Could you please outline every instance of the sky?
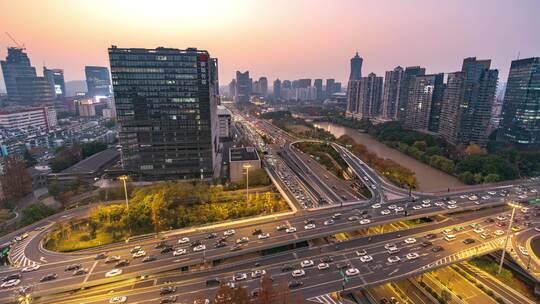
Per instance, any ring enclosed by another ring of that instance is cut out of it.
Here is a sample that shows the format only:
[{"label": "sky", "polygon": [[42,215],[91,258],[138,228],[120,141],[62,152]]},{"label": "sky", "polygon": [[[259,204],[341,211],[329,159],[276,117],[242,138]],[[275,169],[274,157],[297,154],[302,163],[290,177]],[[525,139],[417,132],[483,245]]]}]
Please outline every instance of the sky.
[{"label": "sky", "polygon": [[[380,75],[398,65],[405,66],[419,65],[427,68],[427,73],[459,71],[464,57],[492,58],[492,67],[499,69],[501,81],[506,80],[511,59],[540,56],[540,0],[530,0],[298,0],[95,0],[90,1],[78,0],[0,0],[0,29],[10,33],[20,44],[24,44],[33,64],[41,74],[42,66],[64,69],[66,81],[84,79],[84,65],[109,65],[107,50],[108,46],[153,48],[160,46],[184,49],[190,47],[209,50],[211,56],[219,58],[220,84],[227,84],[235,75],[236,70],[249,70],[252,77],[267,76],[270,83],[275,79],[330,78],[345,82],[349,73],[349,60],[357,51],[364,60],[362,71],[363,75],[373,72]],[[5,58],[8,46],[15,45],[4,33],[0,33],[0,58]],[[0,91],[4,83],[0,79]]]}]

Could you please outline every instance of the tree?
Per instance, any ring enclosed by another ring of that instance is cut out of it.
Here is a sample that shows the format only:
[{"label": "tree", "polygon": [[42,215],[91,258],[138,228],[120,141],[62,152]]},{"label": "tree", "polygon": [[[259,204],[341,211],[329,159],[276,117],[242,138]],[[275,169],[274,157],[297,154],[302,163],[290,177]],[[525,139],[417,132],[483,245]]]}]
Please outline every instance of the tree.
[{"label": "tree", "polygon": [[485,150],[482,149],[479,145],[472,143],[473,144],[469,144],[465,150],[465,153],[469,154],[467,155],[478,154],[485,154]]},{"label": "tree", "polygon": [[261,281],[261,285],[258,299],[258,303],[261,304],[271,304],[273,300],[276,296],[276,293],[272,285],[272,280],[268,274],[266,274],[262,277]]},{"label": "tree", "polygon": [[66,191],[59,193],[57,198],[61,205],[65,208],[66,208],[69,206],[70,200],[71,200],[73,196],[73,192],[71,191]]},{"label": "tree", "polygon": [[466,171],[458,175],[459,180],[460,180],[466,184],[471,185],[472,183],[473,185],[475,181],[473,173],[469,172],[471,171]]},{"label": "tree", "polygon": [[30,205],[22,210],[22,215],[21,219],[20,224],[24,226],[29,225],[40,220],[49,216],[55,213],[54,209],[47,206],[40,202],[36,203]]},{"label": "tree", "polygon": [[4,169],[4,173],[1,179],[2,185],[3,190],[6,197],[11,199],[18,200],[32,191],[32,181],[31,177],[26,168],[26,163],[19,158],[15,156],[8,156],[6,159]]},{"label": "tree", "polygon": [[37,161],[34,157],[30,152],[29,150],[25,150],[23,157],[27,167],[31,167],[35,166],[38,162]]},{"label": "tree", "polygon": [[484,182],[487,183],[495,183],[500,181],[500,176],[496,174],[491,173],[491,174],[486,175],[484,178]]},{"label": "tree", "polygon": [[246,288],[238,287],[232,288],[227,285],[222,283],[219,288],[214,300],[214,304],[249,304],[250,302],[248,294]]},{"label": "tree", "polygon": [[81,158],[84,159],[92,155],[105,150],[107,149],[107,145],[103,143],[99,142],[89,142],[91,143],[86,143],[82,145],[81,146]]}]

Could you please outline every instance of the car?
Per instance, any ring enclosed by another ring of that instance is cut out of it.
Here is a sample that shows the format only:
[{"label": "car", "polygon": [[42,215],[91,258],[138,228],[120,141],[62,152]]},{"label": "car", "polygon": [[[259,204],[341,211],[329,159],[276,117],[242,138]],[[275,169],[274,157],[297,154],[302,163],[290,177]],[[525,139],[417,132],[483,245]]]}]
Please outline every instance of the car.
[{"label": "car", "polygon": [[288,287],[292,289],[293,288],[297,288],[302,286],[304,284],[300,281],[296,280],[293,280],[288,283]]},{"label": "car", "polygon": [[418,258],[419,256],[419,254],[415,252],[410,252],[412,253],[408,253],[406,256],[407,259],[409,260],[413,260]]},{"label": "car", "polygon": [[137,252],[141,250],[142,250],[141,246],[136,246],[130,250],[131,255],[132,254]]},{"label": "car", "polygon": [[122,260],[115,264],[115,268],[124,267],[129,265],[130,263],[130,261],[126,259],[125,259],[123,260]]},{"label": "car", "polygon": [[234,282],[246,280],[247,279],[247,275],[246,273],[242,273],[238,272],[240,273],[235,273],[232,278],[232,279]]},{"label": "car", "polygon": [[332,215],[332,219],[336,220],[337,219],[341,218],[342,214],[340,213],[336,213]]},{"label": "car", "polygon": [[452,234],[453,230],[451,229],[445,229],[441,232],[445,235]]},{"label": "car", "polygon": [[431,207],[431,203],[423,203],[422,206],[423,208],[427,208]]},{"label": "car", "polygon": [[179,256],[183,255],[187,253],[187,250],[183,248],[179,248],[177,249],[173,252],[173,256]]},{"label": "car", "polygon": [[252,271],[251,276],[253,278],[259,278],[266,274],[266,270],[262,269],[258,270],[256,270]]},{"label": "car", "polygon": [[36,264],[22,268],[21,272],[31,272],[39,269],[40,267],[40,265],[39,264]]},{"label": "car", "polygon": [[82,267],[82,265],[80,264],[71,264],[65,267],[65,271],[71,271],[76,270]]},{"label": "car", "polygon": [[473,231],[478,234],[480,234],[484,232],[484,229],[479,227],[473,230]]},{"label": "car", "polygon": [[391,213],[391,211],[387,209],[381,210],[381,215],[387,215]]},{"label": "car", "polygon": [[123,271],[121,270],[123,269],[118,269],[116,268],[110,271],[105,274],[105,277],[113,277],[119,275],[121,275]]},{"label": "car", "polygon": [[309,267],[314,266],[314,264],[313,260],[303,260],[300,265],[301,265],[302,268],[306,268]]},{"label": "car", "polygon": [[305,271],[302,269],[296,269],[294,270],[293,270],[291,274],[292,276],[292,277],[296,278],[305,276]]},{"label": "car", "polygon": [[357,250],[356,253],[357,256],[363,256],[367,254],[366,250],[364,249],[359,249],[361,250]]},{"label": "car", "polygon": [[142,257],[146,255],[146,251],[142,250],[139,251],[132,254],[133,258],[138,258]]},{"label": "car", "polygon": [[439,201],[434,203],[436,204],[435,205],[439,207],[446,205],[443,203],[445,202]]},{"label": "car", "polygon": [[387,209],[393,210],[397,208],[397,205],[393,204],[386,207],[389,208]]},{"label": "car", "polygon": [[371,220],[369,219],[363,219],[358,222],[363,225],[371,223]]},{"label": "car", "polygon": [[461,231],[465,229],[463,226],[457,226],[452,229],[457,232]]},{"label": "car", "polygon": [[396,263],[400,261],[401,260],[399,256],[391,256],[387,258],[387,261],[390,263]]},{"label": "car", "polygon": [[529,254],[527,248],[523,247],[524,246],[519,246],[518,248],[521,253],[522,254],[526,256],[530,255]]},{"label": "car", "polygon": [[94,259],[97,260],[103,259],[107,257],[108,256],[104,253],[100,253],[96,254],[96,255]]},{"label": "car", "polygon": [[190,241],[189,237],[182,237],[184,238],[180,238],[178,241],[178,244],[185,244],[190,242]]},{"label": "car", "polygon": [[413,207],[414,210],[419,210],[423,208],[421,205],[416,205],[414,206]]},{"label": "car", "polygon": [[448,205],[447,208],[450,209],[456,209],[457,207],[457,205]]},{"label": "car", "polygon": [[350,276],[349,277],[358,275],[360,273],[358,269],[356,268],[350,268],[345,271],[346,276]]},{"label": "car", "polygon": [[449,205],[455,205],[457,202],[454,200],[450,200],[446,203]]},{"label": "car", "polygon": [[320,262],[323,263],[329,263],[333,262],[333,257],[331,256],[328,256],[320,258]]},{"label": "car", "polygon": [[471,238],[467,238],[462,241],[464,244],[471,244],[475,243],[475,240]]},{"label": "car", "polygon": [[518,226],[516,225],[511,228],[513,232],[516,232],[521,230],[522,229]]},{"label": "car", "polygon": [[308,224],[312,224],[316,221],[312,218],[307,218],[309,219],[304,220],[304,224],[306,225]]},{"label": "car", "polygon": [[200,245],[193,248],[194,253],[195,252],[197,252],[202,251],[206,249],[206,246],[204,245]]},{"label": "car", "polygon": [[80,268],[78,269],[73,272],[73,276],[83,275],[88,273],[88,268]]},{"label": "car", "polygon": [[540,232],[540,226],[536,226],[534,229],[536,232]]},{"label": "car", "polygon": [[241,238],[236,240],[236,244],[243,244],[249,242],[249,238],[247,237],[243,237]]},{"label": "car", "polygon": [[227,246],[227,242],[219,241],[215,243],[214,246],[216,248],[220,248],[225,247]]},{"label": "car", "polygon": [[441,246],[436,246],[432,247],[431,251],[434,252],[439,252],[444,250],[445,249]]},{"label": "car", "polygon": [[497,220],[502,221],[506,220],[507,219],[506,216],[502,215],[500,215],[496,217]]},{"label": "car", "polygon": [[217,278],[213,278],[206,280],[206,286],[209,287],[213,286],[217,286],[221,283],[220,279],[216,277]]},{"label": "car", "polygon": [[21,280],[19,279],[14,279],[3,282],[0,286],[2,288],[7,288],[16,286],[20,284]]},{"label": "car", "polygon": [[500,236],[504,234],[505,232],[502,230],[498,230],[494,231],[494,233],[496,236]]},{"label": "car", "polygon": [[424,241],[421,243],[421,246],[425,248],[426,247],[428,247],[432,245],[432,242],[428,240]]},{"label": "car", "polygon": [[262,234],[262,229],[256,228],[258,229],[254,229],[252,232],[252,235],[258,235]]},{"label": "car", "polygon": [[329,268],[330,267],[328,263],[319,263],[317,266],[318,269],[320,270],[324,270]]},{"label": "car", "polygon": [[224,233],[225,236],[231,236],[235,234],[236,233],[234,229],[228,229],[230,230],[226,230]]},{"label": "car", "polygon": [[296,232],[296,228],[294,227],[290,227],[286,229],[285,232],[288,233],[294,233]]},{"label": "car", "polygon": [[40,282],[45,282],[53,280],[54,280],[59,276],[55,273],[50,273],[52,274],[48,274],[44,276],[40,279]]},{"label": "car", "polygon": [[202,244],[201,240],[194,240],[196,241],[192,241],[190,244],[191,247],[195,247],[200,245]]},{"label": "car", "polygon": [[170,303],[175,303],[177,299],[177,296],[173,295],[175,296],[169,296],[161,299],[159,303],[161,304]]},{"label": "car", "polygon": [[496,226],[499,227],[505,227],[506,225],[507,224],[503,222],[500,222],[496,223]]},{"label": "car", "polygon": [[258,239],[260,240],[269,238],[270,236],[270,234],[268,233],[262,233],[258,235]]},{"label": "car", "polygon": [[285,272],[292,271],[294,269],[292,265],[288,264],[284,264],[281,269],[283,271],[281,272]]},{"label": "car", "polygon": [[405,211],[404,210],[404,208],[399,206],[394,209],[396,213],[401,212]]},{"label": "car", "polygon": [[111,263],[119,261],[121,258],[120,256],[116,255],[117,256],[112,256],[108,257],[105,259],[105,263]]},{"label": "car", "polygon": [[328,220],[327,220],[322,223],[326,226],[332,225],[336,222],[332,219]]},{"label": "car", "polygon": [[433,239],[437,237],[437,235],[433,233],[429,233],[431,234],[428,234],[424,237],[427,239]]},{"label": "car", "polygon": [[218,236],[217,233],[213,232],[209,233],[206,237],[208,239],[213,239],[217,237]]},{"label": "car", "polygon": [[397,248],[396,244],[394,243],[388,243],[384,245],[384,248],[388,250],[392,248]]},{"label": "car", "polygon": [[468,200],[473,201],[478,200],[478,196],[474,195],[472,195],[468,197]]},{"label": "car", "polygon": [[408,237],[410,238],[407,238],[403,241],[407,244],[412,244],[416,243],[416,239],[414,238]]},{"label": "car", "polygon": [[488,239],[492,237],[491,234],[487,233],[489,232],[485,232],[481,234],[480,233],[480,237],[484,239]]},{"label": "car", "polygon": [[160,242],[156,244],[154,248],[157,249],[161,249],[167,247],[169,247],[168,243],[163,241],[160,241]]},{"label": "car", "polygon": [[372,190],[373,189],[376,189],[376,186],[375,185],[371,185]]},{"label": "car", "polygon": [[142,261],[143,263],[150,262],[157,260],[158,259],[154,256],[152,255],[148,255],[146,256],[142,259]]},{"label": "car", "polygon": [[358,216],[350,216],[349,218],[348,216],[348,221],[356,221],[360,219]]},{"label": "car", "polygon": [[363,263],[369,262],[373,260],[373,257],[370,255],[365,255],[360,257],[360,261],[365,262]]},{"label": "car", "polygon": [[450,241],[452,241],[456,239],[456,236],[453,234],[447,234],[444,238],[445,240],[449,242]]},{"label": "car", "polygon": [[485,221],[487,223],[493,223],[495,220],[492,218],[486,218]]},{"label": "car", "polygon": [[340,270],[343,269],[351,267],[349,266],[351,265],[347,262],[341,262],[336,264],[336,268]]},{"label": "car", "polygon": [[162,248],[164,249],[161,249],[160,253],[162,254],[166,254],[167,253],[172,252],[174,251],[173,247],[169,246],[166,247]]},{"label": "car", "polygon": [[381,204],[379,203],[377,203],[370,206],[374,209],[376,209],[381,208]]},{"label": "car", "polygon": [[315,224],[308,224],[304,226],[304,229],[307,230],[311,230],[315,228],[316,228]]},{"label": "car", "polygon": [[242,249],[242,245],[241,244],[237,244],[233,246],[230,248],[230,251],[238,251]]},{"label": "car", "polygon": [[278,231],[282,231],[287,229],[289,228],[285,225],[280,225],[276,227],[277,232]]},{"label": "car", "polygon": [[127,297],[125,296],[118,296],[111,298],[109,301],[109,303],[113,304],[122,303],[126,303],[127,301]]},{"label": "car", "polygon": [[177,288],[176,286],[165,286],[160,289],[160,295],[165,295],[169,294],[174,293],[176,292]]}]

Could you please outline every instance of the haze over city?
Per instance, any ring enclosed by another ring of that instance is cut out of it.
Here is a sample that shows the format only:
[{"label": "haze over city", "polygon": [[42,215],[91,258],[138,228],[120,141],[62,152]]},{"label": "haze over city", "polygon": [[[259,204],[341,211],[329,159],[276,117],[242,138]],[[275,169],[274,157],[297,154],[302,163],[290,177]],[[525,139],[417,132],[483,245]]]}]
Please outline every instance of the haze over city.
[{"label": "haze over city", "polygon": [[[130,47],[159,46],[184,48],[192,46],[210,50],[211,55],[220,59],[220,79],[223,84],[233,78],[235,70],[250,70],[252,75],[264,75],[270,78],[293,79],[309,77],[334,78],[345,83],[348,75],[347,65],[350,55],[357,51],[364,59],[364,71],[380,75],[396,66],[422,65],[430,72],[459,70],[462,58],[473,56],[492,59],[492,67],[499,69],[501,82],[506,80],[510,61],[517,58],[519,52],[522,58],[533,56],[540,48],[540,38],[538,34],[540,2],[535,0],[509,1],[502,0],[412,1],[357,1],[353,0],[335,1],[308,0],[290,1],[285,0],[239,1],[170,1],[166,0],[140,1],[72,1],[66,0],[26,1],[1,1],[0,11],[5,12],[0,19],[0,30],[9,32],[20,44],[24,43],[34,63],[40,70],[42,65],[63,67],[67,81],[84,79],[84,65],[108,65],[107,49],[111,44]],[[13,43],[3,32],[0,36],[0,57],[5,57],[7,45],[12,47]],[[6,91],[0,79],[0,91]]]}]

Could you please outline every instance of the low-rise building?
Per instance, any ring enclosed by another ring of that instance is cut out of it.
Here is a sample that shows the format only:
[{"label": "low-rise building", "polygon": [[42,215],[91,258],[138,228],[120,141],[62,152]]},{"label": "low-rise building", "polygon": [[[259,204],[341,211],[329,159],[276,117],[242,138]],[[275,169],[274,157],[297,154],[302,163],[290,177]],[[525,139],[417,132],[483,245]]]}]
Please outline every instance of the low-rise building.
[{"label": "low-rise building", "polygon": [[231,181],[236,181],[245,178],[246,166],[250,166],[248,170],[252,171],[261,168],[261,161],[255,148],[253,147],[234,147],[229,149],[229,174]]}]

